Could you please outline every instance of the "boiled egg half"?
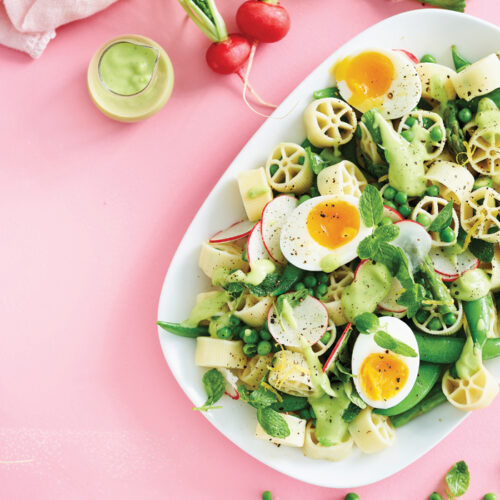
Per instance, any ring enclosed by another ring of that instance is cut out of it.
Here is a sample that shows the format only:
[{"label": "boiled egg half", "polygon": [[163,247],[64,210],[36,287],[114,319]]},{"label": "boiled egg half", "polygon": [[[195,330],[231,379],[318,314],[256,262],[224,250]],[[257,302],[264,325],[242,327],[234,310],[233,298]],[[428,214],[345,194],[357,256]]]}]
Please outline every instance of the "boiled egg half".
[{"label": "boiled egg half", "polygon": [[379,317],[380,329],[400,341],[411,347],[417,353],[417,357],[408,357],[400,355],[379,346],[374,339],[374,333],[368,334],[359,334],[354,345],[352,355],[352,372],[356,388],[361,398],[369,405],[375,408],[387,409],[396,405],[408,395],[416,381],[420,364],[418,346],[414,333],[408,325],[400,319],[392,317]]},{"label": "boiled egg half", "polygon": [[374,108],[378,108],[384,118],[392,119],[399,118],[414,109],[420,100],[422,91],[421,82],[414,63],[405,55],[399,51],[379,49],[366,49],[350,55],[340,60],[332,67],[331,71],[336,81],[340,94],[345,101],[362,113]]},{"label": "boiled egg half", "polygon": [[288,217],[281,231],[280,242],[281,250],[287,261],[302,269],[313,271],[325,270],[331,271],[349,262],[355,258],[358,244],[362,239],[371,234],[372,229],[365,226],[361,219],[359,211],[359,198],[344,195],[329,195],[311,198],[299,205]]}]

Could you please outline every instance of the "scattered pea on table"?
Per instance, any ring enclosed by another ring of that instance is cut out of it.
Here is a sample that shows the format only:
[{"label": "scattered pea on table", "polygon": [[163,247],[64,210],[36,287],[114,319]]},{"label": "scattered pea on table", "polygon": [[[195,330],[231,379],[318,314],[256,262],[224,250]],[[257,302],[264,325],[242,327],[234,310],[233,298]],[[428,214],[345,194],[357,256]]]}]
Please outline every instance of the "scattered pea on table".
[{"label": "scattered pea on table", "polygon": [[483,500],[497,500],[497,495],[493,493],[488,493],[484,495]]},{"label": "scattered pea on table", "polygon": [[358,494],[354,493],[348,493],[345,497],[345,499],[343,500],[360,500],[360,496]]},{"label": "scattered pea on table", "polygon": [[429,500],[442,500],[442,496],[438,493],[437,492],[434,492],[429,496]]},{"label": "scattered pea on table", "polygon": [[269,491],[267,490],[262,493],[262,500],[272,500],[272,493]]}]

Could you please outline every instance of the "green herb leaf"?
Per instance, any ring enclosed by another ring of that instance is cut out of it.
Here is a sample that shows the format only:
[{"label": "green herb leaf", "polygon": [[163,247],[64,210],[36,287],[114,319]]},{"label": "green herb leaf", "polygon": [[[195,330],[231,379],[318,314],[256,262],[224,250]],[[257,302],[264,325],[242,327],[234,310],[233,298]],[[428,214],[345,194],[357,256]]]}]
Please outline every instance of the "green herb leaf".
[{"label": "green herb leaf", "polygon": [[275,393],[265,388],[266,387],[259,386],[256,390],[252,391],[247,402],[251,405],[256,408],[264,408],[269,406],[278,401],[278,399]]},{"label": "green herb leaf", "polygon": [[417,353],[413,348],[402,342],[398,340],[386,332],[380,330],[376,332],[374,336],[374,340],[376,344],[380,347],[384,349],[388,349],[396,354],[407,357],[417,357]]},{"label": "green herb leaf", "polygon": [[229,294],[233,299],[239,298],[242,293],[244,289],[244,285],[241,283],[231,282],[229,283],[223,287]]},{"label": "green herb leaf", "polygon": [[316,175],[320,173],[327,165],[327,163],[323,161],[319,155],[313,152],[312,152],[310,147],[306,147],[305,150],[309,165],[312,170]]},{"label": "green herb leaf", "polygon": [[276,305],[276,310],[280,316],[283,310],[283,305],[284,301],[287,301],[289,305],[293,308],[299,305],[307,297],[309,293],[307,289],[304,289],[283,295],[281,295],[277,298]]},{"label": "green herb leaf", "polygon": [[378,317],[374,314],[369,312],[365,312],[358,315],[354,318],[354,323],[357,329],[362,333],[368,333],[371,331],[375,331],[380,326]]},{"label": "green herb leaf", "polygon": [[315,91],[313,93],[313,98],[316,99],[329,98],[334,97],[332,98],[342,99],[342,98],[339,91],[337,87],[333,86],[335,87],[329,87]]},{"label": "green herb leaf", "polygon": [[[477,258],[483,262],[489,263],[493,260],[494,254],[494,243],[488,242],[478,239],[472,238],[468,247],[468,250]],[[463,247],[467,234],[460,226],[457,238],[457,244]]]},{"label": "green herb leaf", "polygon": [[434,219],[429,227],[429,231],[439,232],[449,226],[452,219],[453,209],[453,202],[449,201],[447,205],[441,210],[435,219]]},{"label": "green herb leaf", "polygon": [[361,411],[361,408],[351,402],[347,408],[343,413],[342,415],[342,419],[347,423],[351,423],[358,415]]},{"label": "green herb leaf", "polygon": [[263,430],[269,435],[276,438],[287,438],[290,434],[290,430],[288,425],[285,419],[276,411],[269,407],[263,408],[257,408],[257,419]]},{"label": "green herb leaf", "polygon": [[216,408],[213,405],[224,395],[226,382],[223,376],[217,369],[213,368],[205,373],[202,378],[202,382],[207,395],[207,399],[202,407],[196,407],[192,409],[196,410],[205,411]]},{"label": "green herb leaf", "polygon": [[464,461],[458,461],[447,474],[445,478],[448,488],[448,492],[449,496],[456,497],[465,494],[469,486],[470,478],[470,474],[467,465]]},{"label": "green herb leaf", "polygon": [[282,401],[278,401],[272,404],[271,407],[274,410],[280,412],[295,412],[305,408],[308,406],[307,398],[303,397],[295,396],[282,393]]},{"label": "green herb leaf", "polygon": [[412,286],[407,285],[407,287],[397,300],[397,303],[402,306],[407,308],[406,314],[408,318],[414,317],[420,308],[420,303],[424,300],[425,296],[425,289],[419,284],[414,283],[410,285]]},{"label": "green herb leaf", "polygon": [[277,286],[280,280],[280,273],[269,273],[266,277],[259,285],[254,285],[246,284],[247,289],[254,295],[259,297],[263,297],[270,294]]},{"label": "green herb leaf", "polygon": [[383,216],[383,200],[377,188],[370,184],[365,187],[359,202],[359,209],[362,220],[366,227],[371,227],[377,225],[381,220]]},{"label": "green herb leaf", "polygon": [[397,225],[392,224],[388,225],[385,225],[377,227],[372,235],[378,240],[388,242],[392,241],[397,238],[400,232],[400,228]]}]

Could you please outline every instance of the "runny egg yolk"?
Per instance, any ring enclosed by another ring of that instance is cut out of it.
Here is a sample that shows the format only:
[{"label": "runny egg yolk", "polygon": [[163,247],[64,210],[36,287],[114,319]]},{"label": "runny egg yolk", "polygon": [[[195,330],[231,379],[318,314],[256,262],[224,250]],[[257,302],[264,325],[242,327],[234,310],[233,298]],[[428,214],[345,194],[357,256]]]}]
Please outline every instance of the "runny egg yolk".
[{"label": "runny egg yolk", "polygon": [[362,391],[368,398],[374,401],[385,401],[395,396],[405,385],[407,381],[409,373],[407,365],[397,356],[389,352],[383,353],[372,353],[365,358],[360,369],[359,376],[359,380]]},{"label": "runny egg yolk", "polygon": [[356,207],[347,202],[343,201],[332,200],[320,203],[311,209],[307,218],[307,228],[310,235],[318,244],[329,249],[335,249],[346,244],[355,238],[359,231],[360,225],[360,218],[359,213]]},{"label": "runny egg yolk", "polygon": [[363,52],[353,57],[348,57],[342,60],[335,68],[335,75],[338,82],[344,81],[352,92],[352,96],[347,100],[355,106],[361,103],[367,99],[371,99],[382,96],[387,93],[394,79],[395,70],[392,62],[389,57],[379,52],[371,51],[369,52]]}]

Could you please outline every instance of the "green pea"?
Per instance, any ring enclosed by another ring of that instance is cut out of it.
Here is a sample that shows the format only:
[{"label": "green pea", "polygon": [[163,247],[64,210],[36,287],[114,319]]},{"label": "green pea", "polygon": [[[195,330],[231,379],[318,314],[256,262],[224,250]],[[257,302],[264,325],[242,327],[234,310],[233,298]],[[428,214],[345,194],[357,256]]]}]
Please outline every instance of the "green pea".
[{"label": "green pea", "polygon": [[304,283],[306,287],[311,288],[315,287],[317,284],[317,280],[314,276],[310,275],[307,275],[303,280]]},{"label": "green pea", "polygon": [[471,111],[467,108],[464,108],[459,111],[458,116],[459,120],[463,123],[466,123],[470,121],[472,117],[472,115]]},{"label": "green pea", "polygon": [[437,492],[434,492],[429,496],[429,500],[442,500],[442,496],[438,493]]},{"label": "green pea", "polygon": [[257,353],[257,346],[254,344],[245,344],[243,347],[243,353],[248,357],[252,357],[256,355]]},{"label": "green pea", "polygon": [[428,317],[429,316],[429,312],[424,309],[422,309],[418,311],[416,315],[416,320],[421,324],[423,324]]},{"label": "green pea", "polygon": [[445,314],[443,318],[444,323],[448,326],[452,326],[456,321],[456,317],[454,313],[450,312],[450,313]]},{"label": "green pea", "polygon": [[319,196],[319,191],[316,186],[312,186],[309,191],[311,196],[311,197],[315,197]]},{"label": "green pea", "polygon": [[383,198],[387,199],[386,200],[393,200],[397,192],[392,186],[388,186],[384,191],[383,194]]},{"label": "green pea", "polygon": [[299,205],[308,200],[312,197],[304,193],[304,195],[300,196],[300,198],[298,200],[298,205]]},{"label": "green pea", "polygon": [[305,408],[298,412],[299,417],[303,419],[308,420],[311,418],[311,413],[310,415],[309,409]]},{"label": "green pea", "polygon": [[267,490],[262,493],[262,500],[272,500],[272,493],[269,491]]},{"label": "green pea", "polygon": [[426,190],[426,194],[429,196],[435,197],[439,196],[439,190],[438,186],[434,185],[430,185]]},{"label": "green pea", "polygon": [[270,342],[266,340],[263,340],[258,343],[257,348],[257,353],[261,356],[265,356],[271,352],[272,348],[272,346]]},{"label": "green pea", "polygon": [[482,176],[484,177],[478,177],[475,181],[473,186],[473,190],[479,189],[485,187],[493,187],[493,183],[491,177],[486,177]]},{"label": "green pea", "polygon": [[321,295],[321,296],[326,294],[328,290],[328,285],[324,283],[319,283],[316,289],[317,293]]},{"label": "green pea", "polygon": [[302,290],[306,288],[305,284],[303,282],[299,282],[294,285],[294,290],[297,291]]},{"label": "green pea", "polygon": [[388,216],[384,217],[383,217],[380,223],[380,225],[388,225],[393,224],[393,223],[392,219]]},{"label": "green pea", "polygon": [[430,330],[435,331],[439,331],[442,329],[442,325],[440,320],[437,318],[433,318],[429,323],[427,326]]},{"label": "green pea", "polygon": [[247,344],[255,344],[258,342],[259,338],[257,331],[253,329],[246,328],[243,333],[242,340]]},{"label": "green pea", "polygon": [[399,205],[403,205],[407,203],[408,196],[407,195],[407,194],[401,191],[398,191],[395,196],[394,199],[395,202]]},{"label": "green pea", "polygon": [[278,165],[274,164],[273,163],[270,167],[270,172],[271,176],[274,176],[278,170],[279,169]]},{"label": "green pea", "polygon": [[327,273],[321,272],[316,275],[318,283],[327,284],[329,280],[329,274]]},{"label": "green pea", "polygon": [[262,329],[259,331],[259,335],[262,340],[270,340],[272,337],[268,330],[266,329]]},{"label": "green pea", "polygon": [[300,156],[298,159],[298,163],[299,165],[303,165],[305,161],[305,157],[304,156]]},{"label": "green pea", "polygon": [[430,299],[429,300],[433,299],[432,292],[430,291],[431,290],[425,289],[425,295],[426,299]]},{"label": "green pea", "polygon": [[407,204],[403,205],[402,204],[399,208],[399,212],[404,218],[408,218],[410,215],[412,211],[411,207]]},{"label": "green pea", "polygon": [[241,322],[239,318],[237,316],[233,315],[231,315],[229,319],[229,325],[233,327],[239,326]]},{"label": "green pea", "polygon": [[223,327],[217,330],[217,337],[221,339],[228,339],[231,337],[232,333],[231,329],[230,328],[226,326],[227,327]]},{"label": "green pea", "polygon": [[437,62],[435,57],[433,55],[429,54],[426,54],[422,56],[420,60],[421,63],[435,63]]},{"label": "green pea", "polygon": [[413,116],[409,116],[405,122],[406,125],[411,128],[416,122],[418,120]]},{"label": "green pea", "polygon": [[384,203],[385,205],[386,206],[395,210],[397,210],[397,208],[396,204],[389,200],[388,200]]},{"label": "green pea", "polygon": [[331,331],[327,330],[320,340],[322,343],[326,345],[331,339]]},{"label": "green pea", "polygon": [[497,500],[497,495],[493,493],[488,493],[484,495],[483,500]]},{"label": "green pea", "polygon": [[421,213],[417,216],[416,221],[422,225],[422,226],[427,227],[431,224],[431,219],[429,215],[425,213]]},{"label": "green pea", "polygon": [[443,133],[442,129],[438,126],[434,126],[430,131],[430,137],[433,142],[440,142],[443,138]]},{"label": "green pea", "polygon": [[345,496],[345,500],[360,500],[360,496],[358,494],[354,493],[349,493]]},{"label": "green pea", "polygon": [[408,129],[401,132],[401,136],[407,141],[411,143],[414,139],[414,134],[412,130]]},{"label": "green pea", "polygon": [[439,233],[441,241],[446,242],[452,242],[455,240],[456,236],[454,231],[449,227],[447,227],[440,231],[440,233]]}]

